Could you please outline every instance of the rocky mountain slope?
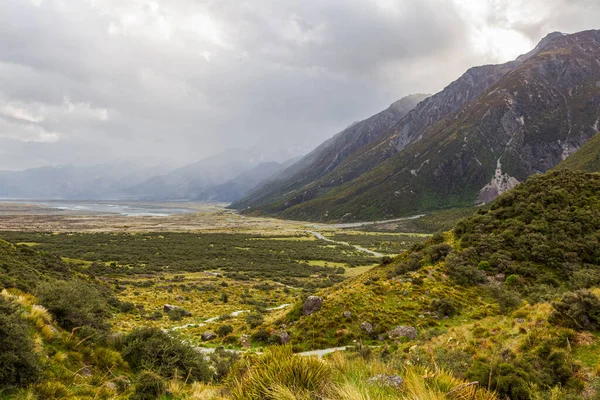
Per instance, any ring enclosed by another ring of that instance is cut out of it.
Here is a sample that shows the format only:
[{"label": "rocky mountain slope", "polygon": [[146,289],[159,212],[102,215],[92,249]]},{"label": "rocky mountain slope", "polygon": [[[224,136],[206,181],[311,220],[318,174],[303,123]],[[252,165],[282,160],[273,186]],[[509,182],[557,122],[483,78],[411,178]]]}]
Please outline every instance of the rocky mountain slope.
[{"label": "rocky mountain slope", "polygon": [[284,218],[318,220],[360,220],[401,216],[439,208],[486,203],[533,174],[549,170],[578,149],[597,132],[600,113],[600,31],[586,31],[570,35],[555,33],[549,35],[531,52],[505,64],[472,68],[441,92],[425,100],[375,141],[364,146],[326,175],[301,187],[287,187],[264,196],[252,197],[236,205],[251,212],[278,214]]},{"label": "rocky mountain slope", "polygon": [[[348,162],[354,154],[358,153],[372,143],[376,142],[421,101],[428,96],[423,94],[414,94],[398,100],[385,110],[365,120],[354,123],[325,142],[291,166],[277,175],[269,182],[253,191],[248,198],[236,203],[234,208],[244,208],[261,204],[267,204],[275,199],[284,199],[291,193],[298,193],[307,185],[320,180]],[[383,159],[393,154],[394,150],[390,149],[379,155]],[[369,168],[366,164],[362,166],[361,172]],[[359,171],[354,171],[353,175],[358,176]]]}]

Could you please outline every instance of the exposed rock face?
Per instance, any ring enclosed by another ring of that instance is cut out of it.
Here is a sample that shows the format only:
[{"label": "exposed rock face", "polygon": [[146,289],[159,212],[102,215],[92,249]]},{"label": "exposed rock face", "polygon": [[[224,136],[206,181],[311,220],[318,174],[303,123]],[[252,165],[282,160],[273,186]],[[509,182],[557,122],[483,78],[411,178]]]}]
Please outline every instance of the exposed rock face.
[{"label": "exposed rock face", "polygon": [[491,182],[482,188],[476,201],[475,202],[476,205],[483,204],[490,202],[505,192],[514,188],[519,182],[516,178],[512,177],[507,174],[502,172],[500,158],[497,162],[497,166],[494,177],[492,178]]},{"label": "exposed rock face", "polygon": [[367,334],[371,334],[373,331],[373,326],[371,323],[367,322],[364,322],[360,324],[360,329],[367,333]]},{"label": "exposed rock face", "polygon": [[217,336],[214,332],[208,331],[206,332],[205,332],[201,335],[201,339],[204,341],[208,341],[217,338]]},{"label": "exposed rock face", "polygon": [[411,326],[399,326],[388,332],[388,335],[392,338],[396,338],[405,337],[411,340],[417,339],[418,333],[417,329]]},{"label": "exposed rock face", "polygon": [[401,387],[403,383],[403,379],[398,375],[387,375],[379,374],[375,376],[368,379],[366,383],[372,384],[392,387],[397,389]]},{"label": "exposed rock face", "polygon": [[320,297],[316,296],[309,296],[305,301],[303,307],[303,315],[310,315],[317,311],[321,309],[323,301],[324,300]]}]

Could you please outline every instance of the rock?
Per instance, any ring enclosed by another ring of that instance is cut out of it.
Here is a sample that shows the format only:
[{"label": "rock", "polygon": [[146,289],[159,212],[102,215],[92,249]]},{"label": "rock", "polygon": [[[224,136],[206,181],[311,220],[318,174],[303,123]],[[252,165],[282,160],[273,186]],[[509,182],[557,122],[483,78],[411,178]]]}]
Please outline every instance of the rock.
[{"label": "rock", "polygon": [[527,321],[523,318],[517,318],[515,321],[518,323],[524,323]]},{"label": "rock", "polygon": [[201,339],[204,341],[208,341],[216,338],[217,336],[214,332],[208,331],[206,332],[205,332],[201,335]]},{"label": "rock", "polygon": [[364,322],[360,324],[360,329],[364,331],[368,334],[371,334],[373,331],[373,326],[371,323],[367,322]]},{"label": "rock", "polygon": [[417,339],[416,338],[418,334],[418,333],[417,329],[411,326],[399,326],[388,332],[388,334],[390,338],[396,338],[405,337],[411,340]]},{"label": "rock", "polygon": [[251,344],[249,337],[247,334],[242,334],[239,340],[240,343],[242,347],[246,349],[250,348]]},{"label": "rock", "polygon": [[303,315],[310,315],[317,311],[321,309],[323,301],[324,300],[320,297],[316,296],[309,296],[305,301],[303,307]]},{"label": "rock", "polygon": [[116,392],[118,391],[118,389],[117,385],[113,382],[106,382],[104,385],[105,387],[111,391]]},{"label": "rock", "polygon": [[343,315],[346,319],[351,319],[352,317],[352,313],[349,311],[345,311],[344,310]]},{"label": "rock", "polygon": [[281,345],[289,343],[290,339],[290,336],[288,332],[284,330],[281,331],[275,334],[279,337]]},{"label": "rock", "polygon": [[387,375],[379,374],[375,376],[368,379],[367,382],[368,384],[372,384],[391,387],[396,388],[400,388],[403,383],[403,379],[398,375]]},{"label": "rock", "polygon": [[191,316],[192,314],[188,311],[180,307],[168,304],[163,305],[163,309],[164,313],[168,313],[172,311],[178,310],[182,310],[182,311],[185,316]]},{"label": "rock", "polygon": [[403,296],[406,296],[410,293],[409,292],[405,290],[403,293]]}]

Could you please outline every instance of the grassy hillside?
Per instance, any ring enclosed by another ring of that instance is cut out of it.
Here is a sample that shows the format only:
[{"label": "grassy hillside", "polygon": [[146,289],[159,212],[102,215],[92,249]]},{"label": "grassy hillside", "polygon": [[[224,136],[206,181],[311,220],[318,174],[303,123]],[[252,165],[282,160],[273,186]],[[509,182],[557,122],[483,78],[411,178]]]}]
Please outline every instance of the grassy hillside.
[{"label": "grassy hillside", "polygon": [[[293,343],[298,349],[348,345],[375,346],[368,353],[381,351],[398,362],[449,369],[459,376],[486,382],[501,395],[516,399],[559,398],[585,398],[583,390],[597,390],[600,381],[593,375],[599,372],[600,286],[600,175],[562,170],[533,177],[473,216],[460,221],[452,231],[444,235],[436,235],[424,244],[418,244],[399,257],[364,274],[322,291],[323,305],[320,311],[303,317],[300,304],[286,316]],[[393,337],[393,327],[408,326],[416,328],[418,335],[414,340]],[[556,397],[548,397],[553,389]]]}]

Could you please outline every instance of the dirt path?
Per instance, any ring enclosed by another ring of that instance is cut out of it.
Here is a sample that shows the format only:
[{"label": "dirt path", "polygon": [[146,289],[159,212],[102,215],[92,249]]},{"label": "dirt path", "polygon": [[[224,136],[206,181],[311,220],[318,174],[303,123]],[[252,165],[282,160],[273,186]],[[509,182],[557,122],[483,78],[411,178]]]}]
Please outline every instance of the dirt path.
[{"label": "dirt path", "polygon": [[309,225],[310,227],[324,229],[335,229],[354,228],[372,225],[384,224],[404,221],[417,219],[426,215],[425,214],[418,215],[387,220],[371,221],[351,223],[327,224],[315,224]]},{"label": "dirt path", "polygon": [[384,256],[384,254],[376,252],[372,250],[367,249],[360,246],[351,244],[347,242],[337,241],[331,239],[326,237],[320,233],[319,232],[311,231],[305,231],[308,233],[313,235],[318,239],[337,244],[347,245],[356,248],[357,250],[371,254],[372,256],[380,258]]},{"label": "dirt path", "polygon": [[[221,317],[217,316],[215,317],[211,317],[200,323],[189,323],[184,325],[173,327],[167,330],[173,331],[193,327],[201,327],[216,321]],[[290,304],[283,304],[278,306],[264,309],[267,311],[274,311],[283,309],[292,305]],[[227,315],[233,317],[237,317],[242,314],[251,312],[251,310],[239,310],[233,312]]]}]

